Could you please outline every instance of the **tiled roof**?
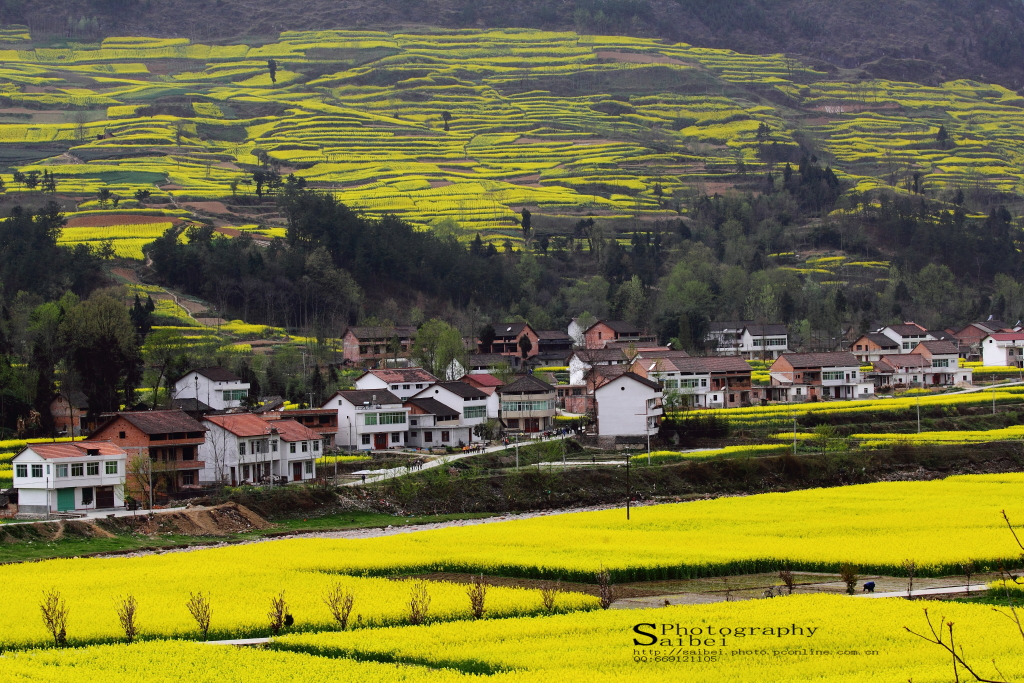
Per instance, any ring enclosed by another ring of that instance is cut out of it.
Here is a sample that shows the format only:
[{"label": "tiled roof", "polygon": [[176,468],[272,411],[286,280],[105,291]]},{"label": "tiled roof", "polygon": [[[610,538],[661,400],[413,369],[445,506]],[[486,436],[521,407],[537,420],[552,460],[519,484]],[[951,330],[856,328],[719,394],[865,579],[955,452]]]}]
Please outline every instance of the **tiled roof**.
[{"label": "tiled roof", "polygon": [[474,383],[486,387],[499,387],[503,385],[503,382],[498,378],[486,373],[479,374],[468,374],[463,377],[461,381],[468,383]]},{"label": "tiled roof", "polygon": [[395,326],[391,327],[371,326],[364,326],[360,327],[349,327],[346,333],[350,332],[358,339],[390,339],[396,336],[410,338],[416,335],[417,329],[415,326]]},{"label": "tiled roof", "polygon": [[652,365],[657,364],[653,372],[670,372],[675,371],[691,373],[737,372],[742,373],[751,373],[751,367],[746,361],[737,356],[723,356],[719,357],[702,357],[643,359],[638,360],[650,373]]},{"label": "tiled roof", "polygon": [[769,336],[783,336],[788,335],[788,330],[785,324],[751,324],[744,327],[752,337]]},{"label": "tiled roof", "polygon": [[[213,415],[205,416],[205,420],[221,427],[237,436],[246,437],[269,435],[271,428],[271,423],[256,415],[248,413],[239,413],[235,414]],[[283,421],[275,420],[273,424],[276,425]]]},{"label": "tiled roof", "polygon": [[723,321],[719,322],[711,322],[709,328],[709,332],[720,332],[733,331],[738,332],[751,325],[755,324],[755,321]]},{"label": "tiled roof", "polygon": [[572,337],[566,333],[558,330],[537,330],[536,333],[540,340],[551,340],[572,341]]},{"label": "tiled roof", "polygon": [[[450,382],[443,382],[437,383],[434,387],[439,387],[447,390],[463,398],[476,399],[486,399],[487,395],[479,389],[467,383],[459,381],[452,381]],[[430,390],[425,388],[423,394]]]},{"label": "tiled roof", "polygon": [[492,366],[496,364],[509,363],[510,361],[509,357],[501,354],[488,353],[486,354],[470,354],[468,360],[470,367],[485,367]]},{"label": "tiled roof", "polygon": [[639,335],[640,331],[637,327],[625,321],[619,320],[601,320],[594,324],[603,324],[619,334],[634,335]]},{"label": "tiled roof", "polygon": [[291,419],[279,419],[281,420],[263,421],[277,431],[282,440],[287,442],[317,440],[322,439],[322,434],[314,430]]},{"label": "tiled roof", "polygon": [[891,325],[887,327],[900,336],[917,336],[925,334],[927,332],[925,328],[915,323],[906,323],[904,324]]},{"label": "tiled roof", "polygon": [[180,410],[188,412],[212,412],[214,409],[195,398],[186,398],[182,399],[171,399],[171,409]]},{"label": "tiled roof", "polygon": [[657,382],[653,381],[631,372],[626,372],[606,383],[606,385],[624,378],[635,381],[643,385],[656,390],[661,390],[661,385]]},{"label": "tiled roof", "polygon": [[532,392],[547,392],[555,390],[553,386],[531,375],[523,375],[513,382],[498,389],[499,394],[508,394]]},{"label": "tiled roof", "polygon": [[1013,341],[1024,340],[1024,332],[1007,332],[1003,333],[997,332],[998,333],[993,333],[989,336],[997,341]]},{"label": "tiled roof", "polygon": [[948,341],[923,341],[917,346],[924,346],[930,353],[940,355],[959,355],[959,348],[953,343]]},{"label": "tiled roof", "polygon": [[957,341],[955,336],[949,332],[945,330],[928,330],[928,334],[936,338],[936,340],[943,341],[948,341],[955,342]]},{"label": "tiled roof", "polygon": [[585,363],[609,362],[614,361],[622,362],[629,359],[622,348],[603,348],[601,349],[579,349],[573,354]]},{"label": "tiled roof", "polygon": [[378,369],[370,370],[365,373],[376,377],[387,383],[416,383],[439,382],[438,378],[434,376],[422,368],[404,368]]},{"label": "tiled roof", "polygon": [[512,322],[510,323],[495,323],[491,326],[494,328],[497,338],[517,337],[523,332],[524,328],[528,327],[527,323],[517,322]]},{"label": "tiled roof", "polygon": [[401,404],[402,400],[387,390],[383,389],[374,389],[372,390],[349,390],[336,392],[324,405],[325,407],[337,398],[340,397],[352,404],[357,406],[361,406],[367,403],[384,405],[385,404]]},{"label": "tiled roof", "polygon": [[689,358],[689,354],[685,351],[680,349],[638,349],[637,358],[644,359],[670,358],[674,359]]},{"label": "tiled roof", "polygon": [[435,415],[439,420],[450,419],[457,419],[460,412],[432,398],[414,398],[409,400],[405,403],[414,405],[429,414]]},{"label": "tiled roof", "polygon": [[116,456],[127,455],[125,450],[113,444],[103,441],[78,441],[80,442],[29,444],[24,451],[30,450],[46,460],[83,457],[89,455],[89,450],[98,451],[97,455],[104,456]]},{"label": "tiled roof", "polygon": [[219,367],[206,367],[193,370],[183,375],[183,378],[194,372],[199,374],[212,381],[225,382],[240,382],[241,378],[229,370]]},{"label": "tiled roof", "polygon": [[783,354],[779,359],[786,359],[794,368],[843,367],[858,367],[860,363],[853,354],[846,352],[826,352],[824,353],[811,353]]},{"label": "tiled roof", "polygon": [[[119,417],[123,418],[147,435],[156,434],[206,431],[204,426],[181,410],[160,410],[158,411],[130,412],[122,412],[116,414],[109,419],[113,420]],[[97,432],[103,429],[106,423],[98,428]]]},{"label": "tiled roof", "polygon": [[886,356],[877,362],[885,363],[895,368],[900,368],[931,367],[931,361],[919,354],[904,354],[902,355],[892,355]]},{"label": "tiled roof", "polygon": [[877,345],[883,349],[899,349],[899,344],[888,336],[880,333],[867,333],[862,336]]}]

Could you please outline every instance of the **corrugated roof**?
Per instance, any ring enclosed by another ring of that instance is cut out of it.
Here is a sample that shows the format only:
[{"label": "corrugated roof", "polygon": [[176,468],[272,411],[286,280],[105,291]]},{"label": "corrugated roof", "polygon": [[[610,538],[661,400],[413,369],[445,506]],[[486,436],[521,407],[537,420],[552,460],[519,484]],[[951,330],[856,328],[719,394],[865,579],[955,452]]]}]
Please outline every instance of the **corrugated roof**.
[{"label": "corrugated roof", "polygon": [[416,383],[439,382],[438,378],[434,376],[422,368],[396,368],[392,369],[376,369],[367,371],[363,376],[367,374],[372,375],[388,383]]},{"label": "corrugated roof", "polygon": [[846,352],[827,352],[821,353],[783,354],[780,359],[785,359],[795,368],[842,367],[858,367],[860,363],[853,354]]},{"label": "corrugated roof", "polygon": [[[238,413],[236,414],[212,415],[207,416],[203,419],[217,425],[237,436],[248,437],[270,435],[271,423],[256,415],[248,413]],[[276,425],[284,420],[276,420],[272,423]]]},{"label": "corrugated roof", "polygon": [[507,394],[534,392],[549,392],[554,390],[553,386],[531,375],[523,375],[513,382],[498,389],[498,394]]},{"label": "corrugated roof", "polygon": [[109,442],[103,441],[78,441],[80,442],[31,444],[26,447],[22,452],[30,450],[45,459],[49,460],[84,457],[89,455],[88,450],[96,450],[100,456],[114,456],[127,455],[125,450]]}]

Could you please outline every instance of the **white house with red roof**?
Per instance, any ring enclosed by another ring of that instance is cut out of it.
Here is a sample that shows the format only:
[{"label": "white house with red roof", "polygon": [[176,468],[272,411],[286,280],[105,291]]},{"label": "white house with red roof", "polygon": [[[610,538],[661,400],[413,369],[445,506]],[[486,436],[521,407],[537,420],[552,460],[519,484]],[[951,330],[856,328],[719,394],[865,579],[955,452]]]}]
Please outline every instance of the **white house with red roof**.
[{"label": "white house with red roof", "polygon": [[981,344],[983,367],[1003,366],[1024,367],[1024,332],[1002,332],[991,334],[983,339]]},{"label": "white house with red roof", "polygon": [[386,390],[404,401],[440,380],[422,368],[414,368],[390,368],[369,370],[354,381],[357,390]]},{"label": "white house with red roof", "polygon": [[118,446],[104,441],[80,441],[71,443],[47,443],[30,445],[13,458],[13,488],[18,490],[20,513],[43,514],[122,507],[128,453]]},{"label": "white house with red roof", "polygon": [[268,419],[249,413],[209,415],[203,419],[207,430],[206,440],[199,450],[204,466],[200,473],[200,483],[256,483],[272,481],[304,481],[315,479],[315,460],[323,454],[323,435],[293,420],[281,419]]}]

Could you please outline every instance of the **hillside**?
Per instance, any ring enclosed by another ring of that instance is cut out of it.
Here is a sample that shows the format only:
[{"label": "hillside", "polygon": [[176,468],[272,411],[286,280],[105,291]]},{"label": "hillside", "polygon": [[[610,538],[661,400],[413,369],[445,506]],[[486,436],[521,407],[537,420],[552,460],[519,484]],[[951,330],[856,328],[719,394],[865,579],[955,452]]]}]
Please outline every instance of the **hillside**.
[{"label": "hillside", "polygon": [[271,39],[281,31],[332,28],[386,28],[424,26],[456,28],[518,27],[639,36],[753,53],[783,52],[845,68],[860,68],[874,76],[928,82],[966,78],[989,80],[1017,90],[1024,84],[1024,9],[1016,0],[897,0],[881,3],[864,0],[636,0],[526,0],[515,3],[470,0],[384,1],[268,0],[256,3],[245,0],[219,0],[215,2],[130,0],[3,0],[0,4],[0,22],[26,23],[37,36],[92,38],[114,35],[154,35],[204,41]]}]

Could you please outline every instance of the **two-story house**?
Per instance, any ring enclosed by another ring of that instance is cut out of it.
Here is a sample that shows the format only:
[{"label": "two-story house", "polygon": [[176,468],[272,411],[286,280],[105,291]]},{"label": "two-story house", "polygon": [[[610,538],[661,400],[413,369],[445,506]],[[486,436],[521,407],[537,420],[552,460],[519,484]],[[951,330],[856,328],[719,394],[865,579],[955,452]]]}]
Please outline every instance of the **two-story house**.
[{"label": "two-story house", "polygon": [[619,320],[599,320],[583,332],[584,344],[587,349],[603,349],[608,342],[620,341],[621,342],[650,343],[654,341],[654,336],[643,334],[639,328],[625,321]]},{"label": "two-story house", "polygon": [[[113,414],[94,431],[90,439],[96,441],[109,441],[128,452],[128,485],[135,497],[142,496],[152,481],[155,490],[172,492],[199,485],[199,474],[206,466],[199,456],[199,450],[205,441],[206,426],[179,410],[158,410],[158,411],[124,412]],[[148,458],[149,462],[139,462],[139,458]]]},{"label": "two-story house", "polygon": [[194,399],[216,411],[239,407],[248,399],[250,384],[242,381],[236,374],[222,367],[207,367],[191,371],[175,381],[173,399],[179,401],[186,399]]},{"label": "two-story house", "polygon": [[539,345],[539,337],[537,333],[529,324],[520,322],[513,323],[496,323],[492,325],[495,332],[495,338],[491,344],[485,347],[483,341],[479,342],[478,349],[479,354],[499,354],[505,356],[523,357],[523,338],[528,339],[529,350],[525,353],[526,357],[536,356],[540,352]]},{"label": "two-story house", "polygon": [[399,397],[385,389],[373,390],[350,390],[337,392],[321,407],[335,409],[338,414],[338,445],[351,450],[379,450],[402,447],[408,443],[409,414],[410,410]]},{"label": "two-story house", "polygon": [[438,382],[438,378],[421,368],[415,367],[411,368],[393,368],[369,370],[354,381],[356,389],[365,391],[386,390],[403,400],[403,401],[417,394],[426,388]]},{"label": "two-story house", "polygon": [[951,341],[937,340],[921,342],[913,351],[911,355],[922,355],[930,364],[930,370],[925,376],[924,383],[932,385],[973,384],[973,368],[961,367],[959,359],[959,346]]},{"label": "two-story house", "polygon": [[485,423],[488,418],[487,413],[488,394],[466,382],[456,381],[454,382],[441,382],[434,384],[415,395],[415,399],[429,398],[437,401],[458,412],[460,425],[467,427],[470,431],[470,438],[465,441],[467,445],[472,439],[472,429]]},{"label": "two-story house", "polygon": [[1003,321],[993,319],[984,321],[971,323],[958,330],[952,335],[957,341],[961,357],[967,360],[983,360],[982,342],[989,336],[998,333],[1008,333],[1016,331]]},{"label": "two-story house", "polygon": [[459,411],[433,398],[414,398],[405,401],[405,406],[410,409],[408,446],[418,448],[451,447],[469,445],[473,437],[472,428],[463,423]]},{"label": "two-story house", "polygon": [[68,443],[46,443],[29,445],[12,459],[13,486],[19,493],[19,513],[44,515],[51,513],[114,508],[124,506],[123,495],[128,453],[124,449],[105,441],[90,441]]},{"label": "two-story house", "polygon": [[50,411],[56,432],[75,437],[83,435],[83,430],[87,431],[96,425],[90,420],[88,399],[82,391],[71,391],[58,394],[50,403]]},{"label": "two-story house", "polygon": [[498,389],[500,401],[499,418],[506,430],[533,433],[549,430],[553,427],[557,400],[555,387],[531,375],[524,375],[513,382]]},{"label": "two-story house", "polygon": [[730,408],[751,405],[754,391],[751,383],[752,371],[750,365],[739,356],[703,357],[677,357],[638,358],[630,368],[633,373],[657,382],[661,385],[668,400],[694,408]]},{"label": "two-story house", "polygon": [[629,359],[625,351],[620,348],[605,349],[601,348],[587,348],[575,350],[569,360],[569,385],[579,385],[584,383],[586,373],[594,367],[604,365],[628,365]]},{"label": "two-story house", "polygon": [[780,355],[788,352],[788,330],[784,324],[776,323],[758,323],[754,321],[726,321],[711,323],[706,342],[717,356],[738,356],[748,359],[775,359]]},{"label": "two-story house", "polygon": [[595,390],[596,431],[599,437],[649,436],[657,433],[663,411],[663,394],[661,384],[630,372],[626,372]]},{"label": "two-story house", "polygon": [[900,354],[902,344],[886,335],[877,332],[862,335],[851,344],[850,350],[863,365],[880,360],[883,356]]},{"label": "two-story house", "polygon": [[770,400],[789,402],[800,402],[815,399],[842,399],[869,398],[874,396],[874,383],[862,375],[858,359],[850,352],[825,352],[819,353],[784,354],[770,366],[771,387],[768,391]]},{"label": "two-story house", "polygon": [[901,354],[909,354],[921,341],[930,341],[936,339],[922,326],[913,322],[907,322],[897,325],[892,325],[881,328],[878,332],[897,343]]},{"label": "two-story house", "polygon": [[496,390],[505,384],[498,378],[486,373],[470,373],[462,377],[460,381],[464,382],[481,391],[487,395],[487,419],[497,419],[499,410],[499,398]]},{"label": "two-story house", "polygon": [[309,409],[279,410],[275,409],[258,413],[264,420],[292,420],[318,433],[322,437],[325,449],[333,448],[336,444],[338,432],[337,411],[331,408],[326,409],[316,408]]},{"label": "two-story house", "polygon": [[989,335],[982,340],[981,347],[983,366],[988,367],[995,367],[1006,366],[1019,368],[1024,367],[1024,332],[997,332]]},{"label": "two-story house", "polygon": [[395,325],[397,326],[357,326],[349,327],[343,336],[343,356],[346,361],[356,365],[375,364],[384,359],[409,357],[417,330],[415,326]]},{"label": "two-story house", "polygon": [[208,429],[206,441],[200,449],[205,466],[199,477],[203,483],[264,483],[279,480],[303,481],[315,477],[315,460],[323,454],[323,441],[320,434],[292,420],[284,419],[266,419],[262,416],[248,413],[205,416],[204,423]]}]

